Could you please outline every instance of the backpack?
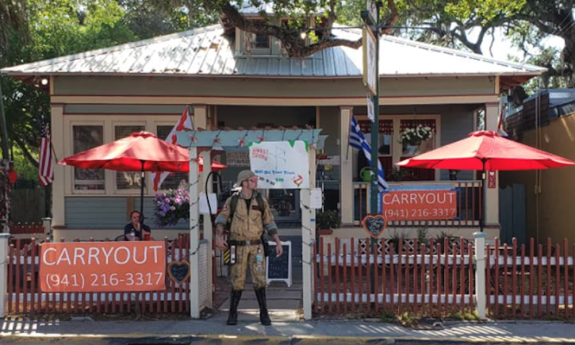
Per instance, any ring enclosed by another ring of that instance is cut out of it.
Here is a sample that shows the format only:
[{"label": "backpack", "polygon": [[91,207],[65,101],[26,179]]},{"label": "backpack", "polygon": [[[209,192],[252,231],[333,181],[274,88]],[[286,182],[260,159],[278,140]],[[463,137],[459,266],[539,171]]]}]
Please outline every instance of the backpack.
[{"label": "backpack", "polygon": [[[230,220],[230,224],[237,207],[237,203],[240,198],[238,193],[234,193],[231,198],[230,205],[230,214],[229,218]],[[265,207],[265,203],[260,193],[256,193],[256,200],[262,216],[262,226],[263,224],[263,220]],[[264,254],[267,258],[269,255],[269,243],[265,240],[263,232],[261,238],[264,249]]]}]

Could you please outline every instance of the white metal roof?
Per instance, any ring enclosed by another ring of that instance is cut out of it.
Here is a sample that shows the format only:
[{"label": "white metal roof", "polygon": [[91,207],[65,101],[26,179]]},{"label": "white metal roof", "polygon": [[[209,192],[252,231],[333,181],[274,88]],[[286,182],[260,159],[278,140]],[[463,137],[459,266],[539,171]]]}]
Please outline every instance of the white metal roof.
[{"label": "white metal roof", "polygon": [[[270,55],[265,56],[236,54],[233,50],[233,43],[223,36],[223,30],[220,24],[208,27],[88,52],[1,69],[1,73],[17,76],[32,75],[159,75],[192,76],[238,76],[302,78],[355,78],[362,76],[362,50],[343,47],[337,47],[326,49],[304,59]],[[479,55],[412,41],[402,38],[385,36],[381,38],[380,51],[380,73],[381,77],[400,76],[490,75],[515,75],[532,76],[541,74],[546,69],[539,67],[498,60]],[[353,38],[359,37],[356,30],[334,30],[341,31],[338,35]]]}]

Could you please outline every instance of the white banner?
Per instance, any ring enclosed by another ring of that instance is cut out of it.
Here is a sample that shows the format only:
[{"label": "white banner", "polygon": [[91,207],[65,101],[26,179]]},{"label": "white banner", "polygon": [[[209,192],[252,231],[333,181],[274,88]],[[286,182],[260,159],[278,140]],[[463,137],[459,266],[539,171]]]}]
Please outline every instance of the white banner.
[{"label": "white banner", "polygon": [[249,150],[250,166],[252,171],[259,177],[258,188],[267,189],[298,189],[309,188],[309,168],[307,144],[303,141],[283,141],[279,142],[272,142],[250,143]]}]

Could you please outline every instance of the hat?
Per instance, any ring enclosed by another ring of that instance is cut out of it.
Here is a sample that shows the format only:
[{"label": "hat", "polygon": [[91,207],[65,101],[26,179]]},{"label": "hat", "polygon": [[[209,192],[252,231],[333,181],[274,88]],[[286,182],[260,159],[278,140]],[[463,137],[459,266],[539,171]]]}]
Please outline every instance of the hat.
[{"label": "hat", "polygon": [[242,170],[238,175],[237,181],[234,187],[241,187],[242,182],[251,178],[252,177],[257,176],[253,171],[249,170]]}]

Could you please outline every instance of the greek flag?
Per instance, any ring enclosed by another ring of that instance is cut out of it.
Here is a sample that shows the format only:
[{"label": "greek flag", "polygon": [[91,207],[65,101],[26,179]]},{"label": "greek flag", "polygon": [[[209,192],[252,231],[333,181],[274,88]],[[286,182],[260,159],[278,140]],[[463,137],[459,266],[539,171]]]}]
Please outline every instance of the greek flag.
[{"label": "greek flag", "polygon": [[[353,115],[351,117],[351,125],[350,132],[349,145],[360,150],[362,150],[371,167],[371,149],[370,145],[366,140],[357,121]],[[380,161],[378,159],[378,183],[379,191],[381,192],[388,188],[388,185],[385,179],[385,175]]]}]

